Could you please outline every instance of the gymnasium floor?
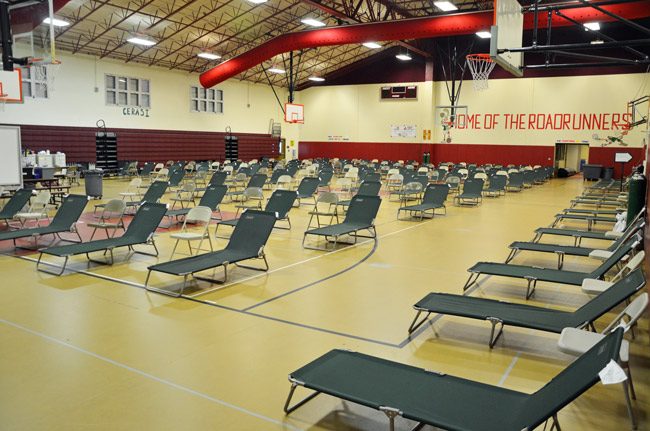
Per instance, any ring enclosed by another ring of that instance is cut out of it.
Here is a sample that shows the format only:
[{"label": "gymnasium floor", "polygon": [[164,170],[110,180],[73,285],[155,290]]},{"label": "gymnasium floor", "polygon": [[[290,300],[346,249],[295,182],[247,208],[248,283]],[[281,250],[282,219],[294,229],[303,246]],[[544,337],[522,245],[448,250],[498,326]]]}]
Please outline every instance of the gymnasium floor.
[{"label": "gymnasium floor", "polygon": [[[328,253],[302,249],[301,243],[310,205],[291,210],[292,231],[275,230],[267,246],[269,274],[236,268],[224,289],[201,283],[180,300],[144,291],[145,268],[158,259],[136,254],[127,262],[120,260],[112,267],[89,266],[83,257],[74,258],[66,275],[57,277],[35,271],[34,254],[19,252],[17,257],[9,243],[0,243],[0,269],[4,277],[0,307],[0,430],[117,430],[121,429],[248,430],[387,430],[385,415],[323,395],[285,418],[282,409],[289,387],[287,374],[333,348],[343,348],[531,393],[539,388],[572,361],[556,349],[557,335],[508,327],[492,352],[487,346],[489,323],[445,317],[407,337],[407,329],[414,316],[412,305],[430,291],[460,293],[468,274],[465,270],[478,261],[504,261],[511,241],[532,239],[534,228],[550,224],[555,213],[582,191],[583,182],[575,176],[495,199],[486,198],[479,208],[458,208],[448,203],[448,214],[426,222],[396,221],[397,204],[384,198],[377,222],[378,242],[368,241]],[[621,385],[606,387],[599,384],[558,414],[563,430],[629,430]],[[632,346],[631,364],[638,398],[634,404],[640,430],[650,429],[648,412],[650,377],[648,323],[644,318]],[[540,283],[531,304],[568,309],[577,308],[588,299],[579,289]],[[525,284],[516,280],[489,278],[470,294],[524,303]],[[531,253],[518,255],[513,262],[555,267],[555,257]],[[156,237],[161,253],[158,261],[167,261],[173,244],[163,228]],[[109,180],[104,183],[106,198],[126,189],[126,180]],[[581,258],[567,258],[565,270],[593,269],[593,263]],[[171,277],[151,276],[157,287],[173,287],[181,280]],[[407,430],[413,423],[398,419],[399,430]],[[602,330],[615,312],[596,325]],[[234,212],[232,204],[224,204],[223,211]],[[226,240],[218,239],[215,249],[225,246]],[[81,234],[87,239],[90,231],[84,227]]]}]

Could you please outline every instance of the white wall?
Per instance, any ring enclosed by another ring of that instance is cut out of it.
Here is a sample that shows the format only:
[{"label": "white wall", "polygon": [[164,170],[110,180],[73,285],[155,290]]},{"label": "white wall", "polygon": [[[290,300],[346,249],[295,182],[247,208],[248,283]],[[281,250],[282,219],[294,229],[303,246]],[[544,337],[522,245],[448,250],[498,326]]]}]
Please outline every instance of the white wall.
[{"label": "white wall", "polygon": [[[460,104],[469,106],[469,115],[480,115],[481,128],[469,128],[462,130],[455,130],[452,134],[455,143],[527,145],[553,145],[558,140],[588,141],[593,145],[601,145],[591,137],[596,133],[601,137],[612,135],[618,136],[622,130],[615,130],[611,124],[612,115],[604,118],[609,119],[609,126],[590,130],[555,129],[535,130],[529,127],[530,114],[544,114],[546,119],[557,114],[613,114],[620,115],[626,113],[628,101],[639,97],[638,91],[649,78],[649,74],[620,74],[608,75],[510,79],[490,80],[488,90],[481,92],[474,91],[470,81],[463,86]],[[644,126],[635,128],[625,139],[632,146],[641,146],[645,133]],[[523,114],[523,129],[506,127],[506,114]],[[497,125],[491,128],[485,128],[486,115],[497,114]],[[445,100],[444,83],[436,83],[436,100]],[[441,135],[438,124],[436,124],[436,135]],[[558,125],[563,125],[559,117],[552,117],[559,120]]]},{"label": "white wall", "polygon": [[[89,56],[64,54],[59,57],[63,61],[54,81],[53,90],[48,99],[26,98],[24,104],[6,104],[4,111],[0,110],[0,123],[33,124],[94,127],[98,119],[104,119],[108,128],[128,128],[209,131],[224,131],[227,125],[237,132],[268,133],[270,119],[282,120],[282,112],[270,87],[266,85],[230,80],[216,87],[224,91],[224,114],[190,112],[189,90],[191,85],[198,85],[198,75],[139,65],[132,65],[110,60],[97,60]],[[150,79],[151,89],[151,107],[148,118],[123,115],[122,107],[105,105],[104,74]],[[278,88],[281,100],[286,98],[286,92]]]},{"label": "white wall", "polygon": [[[468,105],[470,115],[480,115],[480,126],[452,131],[453,143],[553,146],[557,140],[590,141],[592,145],[602,145],[591,137],[594,133],[603,137],[620,134],[620,130],[532,130],[528,128],[529,114],[552,116],[556,114],[625,114],[627,102],[639,96],[637,91],[650,77],[646,74],[626,74],[620,75],[585,76],[545,78],[522,78],[491,80],[489,89],[483,92],[475,92],[470,81],[464,82],[459,104]],[[419,82],[418,87],[418,101],[393,100],[381,101],[379,95],[381,84],[313,87],[298,93],[298,103],[305,104],[305,124],[301,126],[300,141],[327,141],[330,135],[343,136],[354,142],[386,142],[433,143],[440,142],[442,138],[441,124],[434,111],[434,105],[449,105],[444,82]],[[418,128],[417,139],[391,138],[388,127],[392,124],[416,124]],[[523,114],[525,119],[524,129],[506,128],[505,114]],[[645,126],[636,128],[624,139],[632,146],[643,146]],[[494,127],[485,129],[485,115],[495,115],[498,123]],[[422,129],[433,129],[431,140],[423,140]]]},{"label": "white wall", "polygon": [[[327,141],[329,136],[339,136],[355,142],[422,142],[422,129],[431,128],[433,115],[433,83],[429,82],[413,83],[418,86],[418,100],[380,100],[380,84],[313,87],[298,93],[297,102],[305,105],[305,124],[301,126],[300,141]],[[390,138],[390,125],[418,125],[418,135],[416,139],[404,138]],[[398,85],[411,85],[408,83],[401,83]]]}]

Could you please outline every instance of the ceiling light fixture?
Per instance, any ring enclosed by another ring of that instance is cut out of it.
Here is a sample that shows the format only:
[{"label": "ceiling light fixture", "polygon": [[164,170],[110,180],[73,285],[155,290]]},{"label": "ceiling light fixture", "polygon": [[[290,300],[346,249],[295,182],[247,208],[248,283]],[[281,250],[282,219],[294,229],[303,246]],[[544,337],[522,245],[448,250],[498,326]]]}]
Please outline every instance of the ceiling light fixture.
[{"label": "ceiling light fixture", "polygon": [[221,58],[221,56],[219,55],[207,52],[201,52],[197,54],[198,57],[203,58],[209,60],[216,60]]},{"label": "ceiling light fixture", "polygon": [[591,22],[583,24],[587,32],[589,30],[596,31],[600,30],[600,26],[599,22]]},{"label": "ceiling light fixture", "polygon": [[156,42],[152,40],[134,36],[127,39],[127,42],[138,45],[150,47],[151,46],[156,45]]},{"label": "ceiling light fixture", "polygon": [[65,27],[70,25],[70,23],[66,21],[60,19],[54,18],[51,21],[49,17],[48,17],[43,20],[44,25],[45,24],[50,25],[50,22],[53,26],[58,27]]},{"label": "ceiling light fixture", "polygon": [[400,53],[395,56],[395,57],[400,60],[403,61],[408,61],[412,60],[412,58],[409,54],[401,53]]},{"label": "ceiling light fixture", "polygon": [[325,23],[314,18],[304,18],[302,19],[301,20],[301,24],[302,23],[309,26],[316,27],[322,27],[327,25]]},{"label": "ceiling light fixture", "polygon": [[479,38],[486,39],[491,38],[491,33],[488,31],[478,31],[480,32],[476,32],[476,34]]},{"label": "ceiling light fixture", "polygon": [[362,45],[370,49],[378,49],[382,47],[383,46],[375,42],[366,42],[362,44]]},{"label": "ceiling light fixture", "polygon": [[257,5],[262,4],[268,1],[269,0],[248,0],[252,3]]},{"label": "ceiling light fixture", "polygon": [[321,82],[325,81],[325,78],[314,76],[310,76],[308,79],[308,80],[316,82]]},{"label": "ceiling light fixture", "polygon": [[268,71],[272,73],[279,74],[284,74],[286,73],[285,70],[277,68],[269,68]]},{"label": "ceiling light fixture", "polygon": [[458,7],[449,1],[435,1],[434,4],[436,7],[442,11],[446,12],[458,10]]},{"label": "ceiling light fixture", "polygon": [[598,44],[603,44],[604,42],[603,40],[597,39],[598,40],[594,40],[589,43],[593,45]]}]

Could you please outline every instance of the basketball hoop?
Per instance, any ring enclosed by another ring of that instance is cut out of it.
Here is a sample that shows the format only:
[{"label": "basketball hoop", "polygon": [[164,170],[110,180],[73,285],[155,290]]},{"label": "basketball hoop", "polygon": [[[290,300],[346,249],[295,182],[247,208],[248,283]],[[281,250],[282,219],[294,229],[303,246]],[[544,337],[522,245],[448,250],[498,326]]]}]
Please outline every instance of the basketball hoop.
[{"label": "basketball hoop", "polygon": [[488,82],[489,76],[496,64],[489,54],[470,54],[466,56],[466,61],[472,75],[473,81],[473,86],[476,91],[482,91],[488,89]]}]

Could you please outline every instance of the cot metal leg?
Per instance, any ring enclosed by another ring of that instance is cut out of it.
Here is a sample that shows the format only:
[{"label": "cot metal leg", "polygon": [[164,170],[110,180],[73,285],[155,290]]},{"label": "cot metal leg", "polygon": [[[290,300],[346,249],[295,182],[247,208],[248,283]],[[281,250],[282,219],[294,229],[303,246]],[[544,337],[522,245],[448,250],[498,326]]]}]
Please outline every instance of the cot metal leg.
[{"label": "cot metal leg", "polygon": [[528,281],[526,295],[526,300],[530,299],[535,293],[535,291],[537,280],[538,279],[530,277],[526,276],[528,277],[523,277]]},{"label": "cot metal leg", "polygon": [[470,273],[470,275],[468,279],[463,287],[463,291],[465,291],[469,289],[472,285],[477,283],[477,280],[480,275],[480,273]]},{"label": "cot metal leg", "polygon": [[518,253],[519,249],[515,248],[512,248],[508,256],[505,261],[505,263],[509,263],[516,255]]},{"label": "cot metal leg", "polygon": [[159,256],[159,251],[154,240],[153,241],[153,237],[150,242],[150,244],[154,249],[154,253],[145,252],[136,250],[131,246],[130,249],[135,253],[141,254],[143,255],[152,256],[156,257]]},{"label": "cot metal leg", "polygon": [[193,275],[194,278],[198,280],[206,281],[210,283],[217,284],[223,284],[227,281],[228,273],[228,268],[229,262],[224,262],[223,266],[224,270],[224,275],[222,279],[217,279],[208,277],[200,276]]},{"label": "cot metal leg", "polygon": [[91,258],[89,252],[85,253],[87,258],[89,262],[91,262],[103,265],[113,265],[114,263],[114,259],[113,248],[108,248],[110,249],[105,250],[105,255],[107,250],[108,251],[110,255],[110,260],[108,261],[102,261]]},{"label": "cot metal leg", "polygon": [[[492,317],[488,317],[487,319],[491,324],[492,325],[489,344],[490,349],[492,349],[502,334],[504,325],[502,320],[497,318]],[[501,324],[498,332],[495,336],[495,332],[497,324]]]},{"label": "cot metal leg", "polygon": [[54,266],[54,265],[46,263],[42,263],[43,252],[42,254],[41,252],[37,261],[36,268],[38,271],[58,276],[61,276],[65,271],[69,257],[70,256],[65,256],[65,259],[63,264],[61,268],[61,271],[57,272],[44,269],[42,265],[49,265]]},{"label": "cot metal leg", "polygon": [[291,380],[291,387],[283,409],[286,415],[288,415],[305,404],[313,399],[322,392],[316,391],[292,406],[290,406],[290,403],[295,391],[298,384],[297,382]]},{"label": "cot metal leg", "polygon": [[394,408],[381,406],[379,409],[381,411],[388,417],[389,421],[389,429],[390,431],[394,431],[395,429],[395,419],[396,417],[401,415],[403,413],[399,410]]},{"label": "cot metal leg", "polygon": [[263,259],[265,265],[264,268],[255,267],[251,266],[243,265],[237,263],[233,263],[238,267],[248,269],[265,272],[269,270],[269,267],[268,262],[265,255],[263,254],[259,257],[259,259]]},{"label": "cot metal leg", "polygon": [[425,310],[418,310],[418,311],[414,319],[408,329],[408,333],[410,334],[412,333],[428,320],[429,315],[430,317],[431,312],[427,312],[426,316],[418,322],[418,319],[423,312]]},{"label": "cot metal leg", "polygon": [[627,380],[622,383],[623,385],[624,394],[626,402],[626,406],[628,411],[628,415],[630,419],[632,425],[632,429],[635,430],[637,429],[638,425],[633,411],[628,388],[628,384]]},{"label": "cot metal leg", "polygon": [[564,262],[565,253],[561,251],[556,251],[556,253],[558,256],[558,269],[562,269]]}]

